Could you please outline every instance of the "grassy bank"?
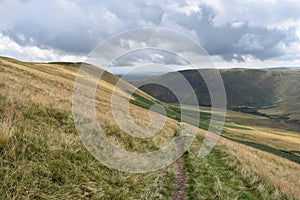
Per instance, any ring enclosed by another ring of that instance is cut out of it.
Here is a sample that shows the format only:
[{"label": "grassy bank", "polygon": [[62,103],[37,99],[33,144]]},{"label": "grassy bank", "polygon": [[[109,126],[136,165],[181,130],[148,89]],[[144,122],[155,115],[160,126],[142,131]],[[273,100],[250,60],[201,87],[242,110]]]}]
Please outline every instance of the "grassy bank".
[{"label": "grassy bank", "polygon": [[[0,65],[0,124],[1,128],[0,143],[0,199],[136,199],[165,199],[171,196],[175,177],[174,165],[152,173],[140,174],[131,174],[108,168],[95,159],[84,147],[75,129],[71,109],[72,86],[75,76],[76,68],[49,64],[32,64],[2,59]],[[159,135],[152,139],[142,141],[137,139],[130,138],[127,134],[116,128],[110,116],[109,110],[109,96],[114,88],[107,82],[102,82],[98,89],[96,106],[99,112],[103,112],[106,117],[98,116],[107,127],[106,133],[111,142],[132,151],[148,151],[159,148],[163,141],[172,136],[176,129],[176,123],[168,122],[167,129],[163,130],[164,136]],[[146,123],[148,119],[139,116],[144,116],[147,111],[135,106],[132,113]]]}]

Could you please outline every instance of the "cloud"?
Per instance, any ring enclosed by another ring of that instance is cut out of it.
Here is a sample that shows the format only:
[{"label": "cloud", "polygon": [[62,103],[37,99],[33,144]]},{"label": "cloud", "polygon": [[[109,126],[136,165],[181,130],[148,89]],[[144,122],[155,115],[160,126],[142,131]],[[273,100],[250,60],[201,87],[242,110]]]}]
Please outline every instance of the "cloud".
[{"label": "cloud", "polygon": [[218,26],[223,26],[229,23],[236,22],[234,21],[245,22],[252,26],[256,26],[274,28],[284,28],[287,22],[295,22],[299,21],[300,16],[299,12],[300,8],[299,0],[288,0],[284,1],[276,0],[245,0],[241,1],[223,0],[209,0],[211,1],[202,0],[201,2],[207,5],[215,10],[216,15],[213,20],[213,23]]},{"label": "cloud", "polygon": [[168,65],[184,65],[188,64],[187,62],[179,57],[178,56],[166,51],[160,50],[147,49],[143,49],[143,50],[131,52],[120,57],[110,65],[116,67],[127,66],[144,65],[149,63],[160,64],[162,63]]},{"label": "cloud", "polygon": [[245,22],[244,23],[238,22],[227,23],[221,26],[215,26],[214,20],[217,15],[213,9],[202,4],[201,12],[196,12],[189,15],[174,13],[166,14],[162,25],[169,27],[176,27],[186,33],[193,32],[193,33],[200,43],[207,50],[210,55],[217,55],[221,56],[226,60],[236,59],[242,61],[242,55],[250,54],[257,58],[262,60],[283,55],[285,52],[280,48],[282,43],[288,45],[293,42],[299,42],[299,38],[295,37],[295,28],[291,28],[287,30],[270,29],[270,28],[258,26],[252,26]]},{"label": "cloud", "polygon": [[17,58],[25,61],[29,61],[33,60],[38,61],[68,61],[73,62],[85,60],[86,58],[87,57],[83,56],[68,54],[50,49],[42,49],[36,46],[22,46],[17,43],[6,36],[3,36],[0,32],[0,48],[1,56],[6,56],[10,57],[12,55]]},{"label": "cloud", "polygon": [[[185,34],[197,41],[213,56],[219,56],[228,61],[246,62],[245,57],[250,56],[256,59],[264,60],[281,57],[292,52],[295,56],[300,55],[300,33],[300,4],[292,0],[283,1],[277,0],[247,0],[243,1],[219,0],[200,1],[188,0],[168,0],[164,1],[144,0],[134,0],[125,2],[118,0],[106,0],[102,1],[92,0],[67,0],[63,1],[57,0],[48,1],[42,0],[0,0],[0,32],[6,41],[5,47],[11,45],[15,47],[10,50],[6,48],[0,48],[0,54],[6,54],[16,57],[21,57],[27,60],[44,59],[61,59],[58,55],[68,55],[81,57],[88,54],[96,45],[112,35],[129,29],[153,26],[170,28]],[[178,63],[178,61],[170,61],[169,57],[165,55],[145,57],[148,61],[171,63]],[[122,60],[123,64],[131,64],[136,62],[132,60]],[[24,53],[29,50],[37,54],[36,56],[31,53]],[[19,53],[22,48],[23,53]],[[136,55],[135,59],[140,58]]]}]

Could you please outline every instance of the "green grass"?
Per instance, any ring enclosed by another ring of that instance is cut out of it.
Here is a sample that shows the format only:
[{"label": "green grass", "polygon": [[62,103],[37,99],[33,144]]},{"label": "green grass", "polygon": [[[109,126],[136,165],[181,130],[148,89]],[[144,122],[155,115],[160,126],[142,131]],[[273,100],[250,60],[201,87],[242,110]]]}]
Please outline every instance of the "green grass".
[{"label": "green grass", "polygon": [[[154,104],[158,104],[164,107],[166,111],[167,117],[168,117],[177,121],[181,122],[181,117],[182,109],[185,114],[184,118],[186,123],[199,127],[199,128],[207,130],[209,126],[210,117],[211,117],[210,113],[194,110],[193,109],[181,108],[177,106],[163,103],[159,101],[154,102],[141,96],[137,94],[133,93],[132,95],[134,98],[134,100],[131,100],[130,103],[146,109],[150,109]],[[161,114],[165,114],[159,110],[160,111],[155,111]],[[195,119],[195,116],[199,116],[199,120]]]},{"label": "green grass", "polygon": [[[274,189],[261,181],[248,174],[243,174],[240,170],[236,158],[229,155],[223,147],[215,146],[207,157],[200,159],[196,156],[203,140],[202,136],[198,135],[189,152],[184,154],[184,163],[188,176],[188,188],[187,193],[189,199],[265,199],[279,199]],[[287,199],[282,195],[280,195],[280,199]]]},{"label": "green grass", "polygon": [[[223,147],[217,146],[211,151],[209,155],[202,159],[197,158],[197,152],[200,148],[203,138],[204,137],[198,135],[189,152],[184,153],[184,166],[188,173],[188,185],[187,194],[189,199],[286,199],[283,193],[278,193],[272,186],[258,178],[255,174],[251,174],[242,172],[235,157],[229,155]],[[236,140],[230,139],[236,142],[259,149],[290,160],[299,163],[299,156],[257,143],[240,140]],[[164,105],[167,111],[168,116],[176,120],[175,116],[180,114],[180,107],[173,105]],[[134,104],[149,109],[155,102],[145,100],[138,96],[134,96],[135,98]],[[248,131],[253,129],[247,127],[226,123],[225,122],[225,127]],[[194,109],[186,109],[185,111],[191,119],[190,124],[194,125],[192,117],[200,112]],[[210,115],[206,112],[201,112],[199,116],[204,117],[206,125],[203,129],[206,129]],[[198,127],[202,128],[204,127],[198,124]],[[221,135],[226,138],[228,137]]]}]

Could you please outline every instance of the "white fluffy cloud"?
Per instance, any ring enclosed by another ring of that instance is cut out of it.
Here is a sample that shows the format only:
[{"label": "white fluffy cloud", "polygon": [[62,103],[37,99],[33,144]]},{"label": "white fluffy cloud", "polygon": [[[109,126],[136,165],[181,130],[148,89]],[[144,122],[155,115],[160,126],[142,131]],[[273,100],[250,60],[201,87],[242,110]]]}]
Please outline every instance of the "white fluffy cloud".
[{"label": "white fluffy cloud", "polygon": [[162,5],[167,13],[184,13],[188,15],[195,13],[201,13],[202,9],[204,5],[210,8],[214,11],[212,21],[215,26],[224,26],[228,24],[232,24],[234,26],[244,25],[246,24],[250,26],[255,27],[259,26],[261,27],[273,29],[273,28],[280,29],[285,29],[296,26],[299,27],[300,17],[300,4],[299,0],[288,0],[284,1],[278,0],[245,0],[241,1],[237,0],[185,0],[183,4],[182,1],[178,1],[182,3],[180,4],[173,1],[173,6],[165,5],[167,6]]},{"label": "white fluffy cloud", "polygon": [[0,32],[0,48],[1,56],[13,56],[19,59],[29,61],[33,60],[36,61],[68,61],[72,62],[81,61],[85,59],[87,58],[85,56],[81,56],[63,53],[56,50],[50,49],[43,49],[36,46],[22,46],[17,43],[6,36],[3,36]]}]

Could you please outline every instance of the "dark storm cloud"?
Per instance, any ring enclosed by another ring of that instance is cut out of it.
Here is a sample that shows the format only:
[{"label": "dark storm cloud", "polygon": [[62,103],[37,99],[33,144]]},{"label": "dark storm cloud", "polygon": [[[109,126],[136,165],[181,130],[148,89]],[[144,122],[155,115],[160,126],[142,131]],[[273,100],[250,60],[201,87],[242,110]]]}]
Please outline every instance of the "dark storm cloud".
[{"label": "dark storm cloud", "polygon": [[[285,26],[284,20],[287,19],[296,21],[300,19],[297,9],[282,3],[272,4],[279,14],[272,13],[268,7],[262,8],[258,4],[248,4],[250,12],[240,13],[243,8],[228,1],[222,4],[223,9],[218,10],[217,4],[202,3],[193,1],[144,1],[138,0],[132,1],[108,0],[104,1],[88,0],[63,1],[55,0],[51,1],[35,0],[18,1],[14,0],[1,0],[0,5],[0,33],[22,46],[35,46],[45,49],[51,49],[74,54],[87,54],[100,42],[112,35],[128,29],[153,26],[171,28],[188,35],[197,41],[207,50],[210,55],[218,55],[229,61],[235,60],[244,61],[243,56],[250,55],[262,60],[280,56],[286,54],[285,49],[292,43],[299,42],[296,32],[297,26],[289,26],[285,28],[276,28],[276,24]],[[171,60],[167,56],[157,57],[152,58],[167,63],[179,63]],[[121,62],[129,64],[135,61],[125,59]],[[285,9],[280,9],[283,4]],[[264,8],[266,13],[261,13]],[[290,8],[291,12],[285,11]]]},{"label": "dark storm cloud", "polygon": [[242,55],[251,55],[262,60],[278,56],[285,54],[284,53],[280,46],[283,42],[286,46],[290,43],[299,40],[295,37],[290,37],[295,35],[295,29],[287,30],[269,29],[257,26],[256,27],[250,26],[246,23],[239,26],[235,26],[230,23],[228,23],[222,26],[214,26],[213,21],[215,17],[214,11],[210,7],[203,6],[201,12],[192,13],[192,14],[188,16],[183,14],[179,15],[175,13],[166,15],[164,20],[166,21],[165,25],[171,27],[175,24],[185,30],[195,31],[201,45],[203,45],[210,55],[220,55],[226,60],[233,60],[243,61]]}]

